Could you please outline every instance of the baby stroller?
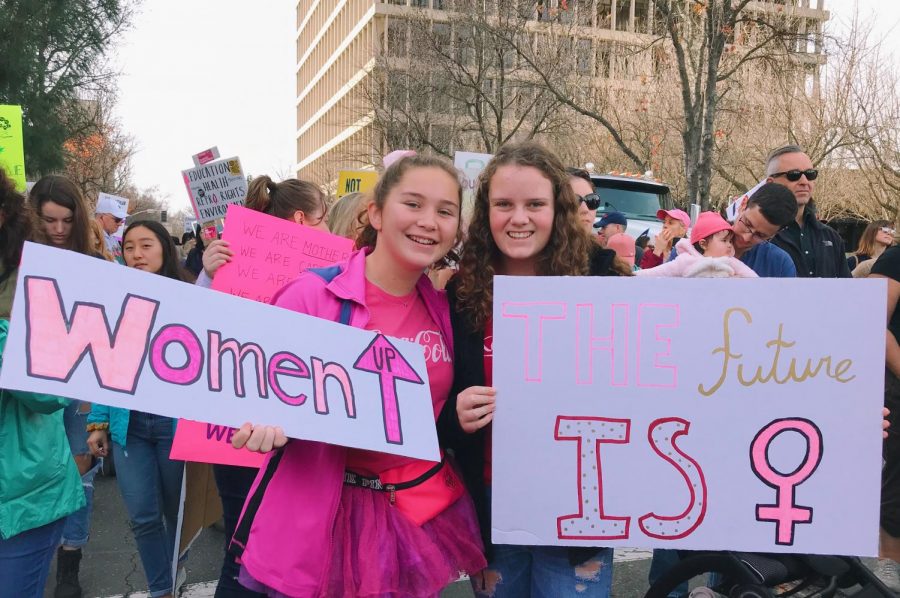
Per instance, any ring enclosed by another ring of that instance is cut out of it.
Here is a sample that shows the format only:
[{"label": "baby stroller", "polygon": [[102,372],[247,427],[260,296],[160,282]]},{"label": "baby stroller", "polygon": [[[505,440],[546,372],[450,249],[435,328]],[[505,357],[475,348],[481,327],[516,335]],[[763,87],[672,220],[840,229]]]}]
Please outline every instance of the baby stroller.
[{"label": "baby stroller", "polygon": [[767,598],[793,596],[824,598],[840,595],[858,598],[890,598],[899,596],[879,579],[856,557],[728,552],[684,552],[679,563],[673,567],[650,588],[644,598],[664,598],[680,584],[705,573],[716,573],[714,586],[708,596],[720,595],[732,598]]}]

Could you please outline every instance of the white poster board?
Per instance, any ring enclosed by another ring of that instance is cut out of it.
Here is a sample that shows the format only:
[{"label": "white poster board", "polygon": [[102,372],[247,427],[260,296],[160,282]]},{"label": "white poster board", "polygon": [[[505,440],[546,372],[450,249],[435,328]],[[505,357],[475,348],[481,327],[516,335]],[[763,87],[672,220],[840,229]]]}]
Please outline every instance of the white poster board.
[{"label": "white poster board", "polygon": [[246,422],[280,425],[288,436],[436,461],[440,459],[423,349],[417,344],[225,294],[60,249],[27,243],[23,254],[0,382],[0,387],[46,393],[166,416],[237,427]]},{"label": "white poster board", "polygon": [[454,165],[463,175],[463,204],[464,210],[468,213],[472,208],[476,191],[477,191],[478,177],[492,158],[493,154],[457,151],[454,155]]},{"label": "white poster board", "polygon": [[876,555],[878,538],[886,292],[884,281],[855,280],[530,278],[496,276],[494,286],[493,379],[498,395],[493,430],[492,540],[497,544],[578,545]]},{"label": "white poster board", "polygon": [[225,217],[228,205],[233,204],[242,205],[247,194],[247,181],[242,169],[239,158],[234,157],[207,163],[181,172],[197,219],[202,223],[208,222]]}]

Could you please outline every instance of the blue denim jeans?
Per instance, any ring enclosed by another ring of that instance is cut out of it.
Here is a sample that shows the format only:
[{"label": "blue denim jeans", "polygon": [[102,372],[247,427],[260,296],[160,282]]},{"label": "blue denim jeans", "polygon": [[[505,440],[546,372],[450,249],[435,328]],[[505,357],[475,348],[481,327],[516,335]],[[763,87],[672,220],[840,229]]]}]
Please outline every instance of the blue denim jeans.
[{"label": "blue denim jeans", "polygon": [[[84,489],[86,501],[85,506],[65,518],[65,524],[60,542],[64,546],[75,548],[81,548],[87,544],[89,537],[91,516],[93,507],[94,478],[102,463],[98,460],[87,472],[82,475],[82,484]],[[89,435],[86,429],[88,412],[79,413],[84,402],[74,400],[64,409],[64,424],[71,451],[74,456],[86,455],[90,452],[87,446],[87,439]]]},{"label": "blue denim jeans", "polygon": [[45,525],[23,532],[5,540],[0,538],[0,593],[0,598],[42,598],[51,563],[60,539],[65,523],[65,517]]},{"label": "blue denim jeans", "polygon": [[603,548],[593,557],[580,565],[572,565],[568,559],[568,547],[554,546],[495,545],[493,558],[485,570],[471,578],[473,589],[477,597],[512,598],[585,598],[607,598],[611,592],[613,565],[613,548]]},{"label": "blue denim jeans", "polygon": [[172,592],[173,586],[172,574],[173,558],[184,466],[184,462],[171,460],[169,456],[174,434],[172,418],[131,411],[126,446],[112,443],[119,487],[131,521],[131,525],[147,580],[151,597],[156,598]]}]

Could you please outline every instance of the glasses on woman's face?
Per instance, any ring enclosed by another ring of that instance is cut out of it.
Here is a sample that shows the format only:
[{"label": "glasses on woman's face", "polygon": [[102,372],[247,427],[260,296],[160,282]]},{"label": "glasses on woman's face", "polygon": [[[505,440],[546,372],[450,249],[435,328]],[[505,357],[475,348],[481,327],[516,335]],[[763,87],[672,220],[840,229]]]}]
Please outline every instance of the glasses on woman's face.
[{"label": "glasses on woman's face", "polygon": [[892,236],[895,236],[896,232],[896,230],[890,227],[881,227],[880,230],[882,232]]},{"label": "glasses on woman's face", "polygon": [[596,210],[600,207],[601,201],[600,196],[596,194],[590,194],[583,196],[578,196],[579,202],[583,202],[590,210]]}]

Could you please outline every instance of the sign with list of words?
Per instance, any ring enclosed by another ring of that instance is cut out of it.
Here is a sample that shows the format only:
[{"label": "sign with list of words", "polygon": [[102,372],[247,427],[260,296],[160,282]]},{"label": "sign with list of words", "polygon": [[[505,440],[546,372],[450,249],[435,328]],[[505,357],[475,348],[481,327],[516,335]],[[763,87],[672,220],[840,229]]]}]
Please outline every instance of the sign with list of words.
[{"label": "sign with list of words", "polygon": [[493,345],[496,406],[493,435],[492,539],[496,544],[581,545],[868,555],[877,554],[880,493],[886,292],[883,280],[651,279],[496,277],[494,285]]},{"label": "sign with list of words", "polygon": [[439,457],[433,410],[422,347],[418,344],[236,297],[52,247],[27,243],[23,254],[0,382],[0,387],[46,393],[118,407],[234,428],[247,421],[282,426],[287,436],[437,461]]},{"label": "sign with list of words", "polygon": [[242,169],[239,158],[234,157],[207,163],[182,171],[183,180],[199,223],[208,222],[225,217],[228,206],[235,204],[242,205],[247,195],[247,181]]}]

